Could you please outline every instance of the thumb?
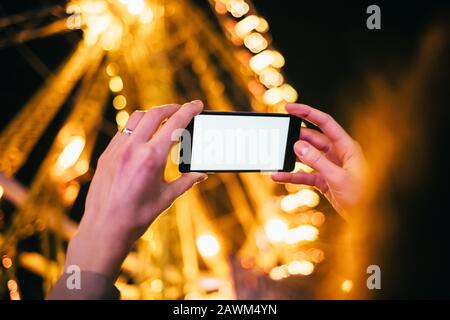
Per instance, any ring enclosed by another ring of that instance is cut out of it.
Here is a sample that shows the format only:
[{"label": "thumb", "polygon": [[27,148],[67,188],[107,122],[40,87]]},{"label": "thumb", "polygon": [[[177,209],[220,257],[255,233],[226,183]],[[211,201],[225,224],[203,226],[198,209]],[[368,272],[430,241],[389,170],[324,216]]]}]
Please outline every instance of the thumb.
[{"label": "thumb", "polygon": [[177,198],[189,189],[195,184],[203,181],[207,179],[208,175],[204,173],[190,172],[192,173],[185,173],[180,177],[174,181],[169,183],[169,191],[172,196],[173,199]]}]

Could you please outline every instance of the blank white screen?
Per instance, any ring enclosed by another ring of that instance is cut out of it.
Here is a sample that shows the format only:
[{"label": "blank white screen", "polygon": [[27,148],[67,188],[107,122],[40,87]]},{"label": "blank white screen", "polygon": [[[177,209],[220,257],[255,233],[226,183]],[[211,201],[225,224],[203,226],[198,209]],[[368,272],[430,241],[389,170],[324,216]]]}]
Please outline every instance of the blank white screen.
[{"label": "blank white screen", "polygon": [[195,117],[192,143],[191,170],[257,170],[274,171],[283,169],[290,118],[282,117],[223,115],[199,115]]}]

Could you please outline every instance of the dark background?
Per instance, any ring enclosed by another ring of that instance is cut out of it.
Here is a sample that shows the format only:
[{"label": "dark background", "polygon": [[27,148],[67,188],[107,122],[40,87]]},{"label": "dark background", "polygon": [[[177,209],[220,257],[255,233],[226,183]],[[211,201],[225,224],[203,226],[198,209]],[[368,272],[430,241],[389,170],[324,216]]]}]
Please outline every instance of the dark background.
[{"label": "dark background", "polygon": [[[352,90],[355,98],[363,88],[361,83],[368,72],[375,71],[394,81],[397,73],[409,67],[421,37],[434,23],[439,22],[449,26],[449,1],[271,1],[255,1],[255,6],[268,21],[275,45],[286,57],[285,72],[289,80],[299,91],[301,101],[324,109],[345,125],[345,106],[341,104],[342,93]],[[448,199],[449,159],[447,153],[449,135],[447,131],[448,116],[449,66],[447,58],[440,62],[440,70],[423,90],[430,102],[417,111],[428,129],[424,133],[427,150],[418,148],[418,152],[427,152],[426,174],[408,188],[396,187],[395,174],[392,180],[396,208],[395,212],[399,227],[389,245],[382,275],[382,289],[374,295],[379,298],[450,298],[449,210]],[[23,50],[30,50],[42,60],[49,70],[53,70],[71,50],[79,34],[73,33],[27,42],[27,48],[13,47],[0,49],[1,76],[0,95],[0,129],[5,126],[43,82],[45,68],[38,73],[22,56]],[[9,1],[1,3],[2,15],[8,15],[48,5],[49,1]],[[373,31],[366,29],[366,7],[371,4],[380,5],[382,13],[382,29]],[[26,184],[28,175],[22,172],[22,179]],[[206,1],[195,1],[207,8]],[[403,156],[414,161],[414,155]],[[32,157],[39,159],[39,152]],[[37,150],[45,150],[45,141],[43,147]],[[446,53],[450,52],[447,44]],[[421,117],[422,111],[426,116]]]}]

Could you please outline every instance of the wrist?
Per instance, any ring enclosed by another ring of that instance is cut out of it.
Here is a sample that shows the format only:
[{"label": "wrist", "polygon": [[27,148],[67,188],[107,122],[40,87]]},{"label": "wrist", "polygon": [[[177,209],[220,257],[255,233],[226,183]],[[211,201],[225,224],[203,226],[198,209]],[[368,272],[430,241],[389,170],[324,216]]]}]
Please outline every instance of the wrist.
[{"label": "wrist", "polygon": [[132,247],[132,243],[127,242],[113,234],[108,227],[98,228],[81,223],[78,233],[69,243],[66,260],[65,268],[71,265],[75,265],[79,267],[82,272],[91,272],[100,274],[106,277],[115,279],[119,272],[122,264]]}]

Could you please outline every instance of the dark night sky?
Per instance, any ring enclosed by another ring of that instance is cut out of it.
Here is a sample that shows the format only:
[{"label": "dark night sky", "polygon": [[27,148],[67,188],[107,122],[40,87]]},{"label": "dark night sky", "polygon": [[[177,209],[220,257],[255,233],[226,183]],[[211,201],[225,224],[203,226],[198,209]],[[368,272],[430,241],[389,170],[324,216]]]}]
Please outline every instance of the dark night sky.
[{"label": "dark night sky", "polygon": [[[254,2],[261,14],[266,17],[270,25],[275,47],[283,53],[286,59],[285,71],[290,82],[299,89],[301,101],[318,106],[345,122],[342,105],[338,103],[344,91],[354,90],[357,97],[365,75],[372,70],[389,75],[394,65],[397,69],[408,68],[421,35],[436,21],[449,22],[450,1],[276,1],[262,0]],[[449,160],[446,156],[447,122],[449,71],[448,61],[443,61],[441,74],[427,90],[433,102],[426,106],[430,116],[424,119],[432,129],[426,134],[430,149],[428,172],[416,185],[407,190],[399,190],[395,195],[398,205],[398,217],[401,227],[392,250],[387,256],[392,265],[384,278],[382,298],[433,297],[450,297],[450,277],[446,274],[450,269],[448,229],[450,221],[448,203]],[[15,113],[42,83],[42,79],[21,56],[16,48],[0,49],[2,77],[0,89],[1,104],[0,111],[0,128],[4,127]],[[53,70],[72,48],[71,38],[57,36],[49,39],[31,41],[27,45]],[[382,30],[368,31],[365,25],[366,17],[365,10],[369,4],[378,4],[382,10]],[[46,1],[11,1],[0,4],[7,15],[43,5]]]}]

